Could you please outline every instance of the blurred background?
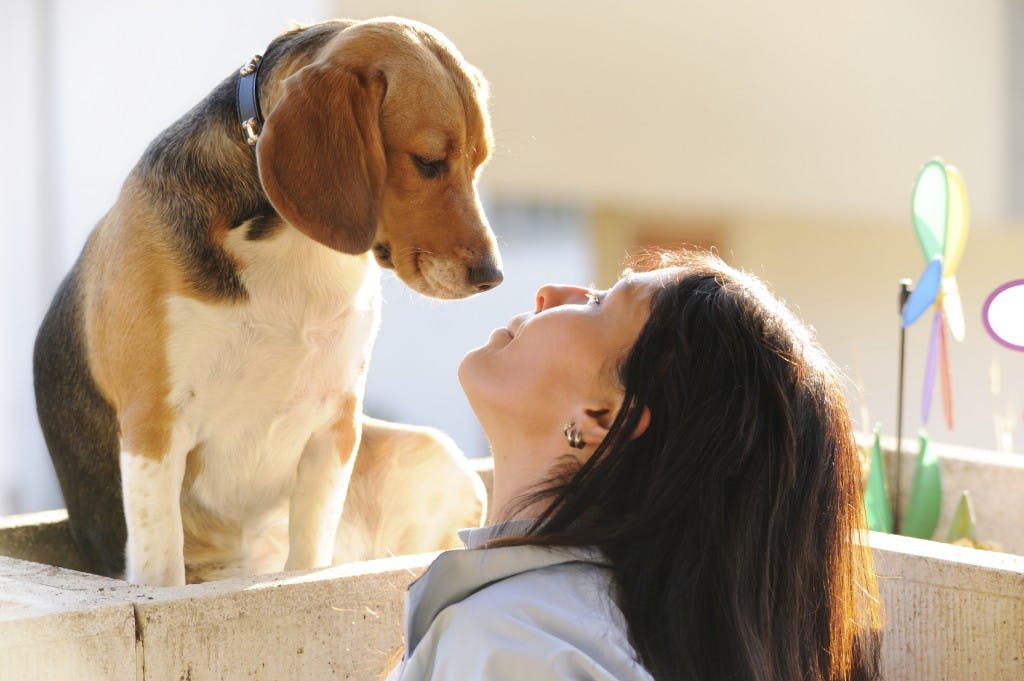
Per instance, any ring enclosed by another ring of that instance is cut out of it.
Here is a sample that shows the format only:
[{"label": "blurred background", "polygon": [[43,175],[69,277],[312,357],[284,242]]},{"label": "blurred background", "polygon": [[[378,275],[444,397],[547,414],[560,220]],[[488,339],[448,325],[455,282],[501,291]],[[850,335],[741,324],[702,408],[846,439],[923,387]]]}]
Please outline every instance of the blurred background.
[{"label": "blurred background", "polygon": [[[490,80],[496,149],[479,185],[505,260],[506,281],[499,289],[466,301],[446,304],[417,297],[386,273],[384,319],[369,375],[367,410],[376,416],[442,428],[471,456],[487,455],[486,444],[458,387],[455,370],[461,357],[514,314],[531,307],[537,286],[548,281],[610,285],[627,253],[655,245],[713,246],[728,262],[763,277],[808,322],[846,375],[850,410],[860,430],[880,421],[887,434],[895,434],[899,326],[898,279],[917,276],[925,265],[910,220],[910,197],[916,171],[935,155],[960,168],[972,199],[972,231],[958,277],[967,319],[966,341],[949,345],[957,424],[947,432],[937,398],[928,428],[933,440],[1002,451],[1024,451],[1024,356],[999,346],[986,335],[980,317],[983,301],[1000,283],[1024,277],[1024,3],[1013,0],[827,3],[806,0],[690,2],[583,0],[402,1],[0,0],[0,48],[6,64],[0,118],[4,140],[0,170],[0,319],[4,329],[0,365],[0,514],[63,506],[36,420],[31,381],[33,335],[56,287],[148,142],[291,23],[338,17],[407,16],[439,27]],[[930,322],[926,319],[907,330],[905,436],[920,427],[921,388]]]}]

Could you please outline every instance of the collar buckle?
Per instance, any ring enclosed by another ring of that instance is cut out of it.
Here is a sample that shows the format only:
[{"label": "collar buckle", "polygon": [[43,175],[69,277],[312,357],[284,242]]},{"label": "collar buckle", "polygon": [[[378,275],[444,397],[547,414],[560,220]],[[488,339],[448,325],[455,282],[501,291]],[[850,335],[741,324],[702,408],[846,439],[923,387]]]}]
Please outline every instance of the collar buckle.
[{"label": "collar buckle", "polygon": [[255,146],[259,137],[259,124],[254,117],[250,117],[241,123],[245,140],[248,146]]}]

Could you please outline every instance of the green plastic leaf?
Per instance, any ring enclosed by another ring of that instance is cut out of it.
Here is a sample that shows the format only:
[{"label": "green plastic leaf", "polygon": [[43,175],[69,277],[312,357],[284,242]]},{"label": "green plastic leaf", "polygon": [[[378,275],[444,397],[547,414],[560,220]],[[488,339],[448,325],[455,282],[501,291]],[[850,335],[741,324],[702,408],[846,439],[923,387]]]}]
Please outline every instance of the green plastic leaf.
[{"label": "green plastic leaf", "polygon": [[964,490],[961,495],[953,515],[946,539],[947,543],[953,543],[963,539],[968,539],[973,545],[978,543],[973,509],[968,491]]},{"label": "green plastic leaf", "polygon": [[915,465],[915,470],[910,497],[903,526],[903,535],[925,539],[931,539],[935,532],[940,514],[942,490],[940,473],[937,458],[929,453],[927,433],[922,429],[920,433],[920,446]]},{"label": "green plastic leaf", "polygon": [[926,262],[931,262],[935,257],[944,255],[945,249],[948,208],[948,178],[945,166],[940,160],[932,160],[925,164],[919,172],[913,191],[912,210],[914,226]]},{"label": "green plastic leaf", "polygon": [[886,483],[885,468],[880,445],[880,434],[881,428],[880,424],[875,426],[867,489],[865,496],[865,504],[869,530],[889,533],[893,532],[893,525],[890,506],[889,495]]}]

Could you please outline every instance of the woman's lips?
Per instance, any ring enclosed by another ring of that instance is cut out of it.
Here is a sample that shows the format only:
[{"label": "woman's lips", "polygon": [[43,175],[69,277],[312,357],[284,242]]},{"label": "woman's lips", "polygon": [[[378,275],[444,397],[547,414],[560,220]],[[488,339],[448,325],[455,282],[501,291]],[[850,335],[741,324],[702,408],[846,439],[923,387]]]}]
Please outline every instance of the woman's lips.
[{"label": "woman's lips", "polygon": [[509,321],[505,328],[505,330],[509,333],[510,337],[515,338],[518,334],[518,332],[524,321],[521,316],[518,316]]}]

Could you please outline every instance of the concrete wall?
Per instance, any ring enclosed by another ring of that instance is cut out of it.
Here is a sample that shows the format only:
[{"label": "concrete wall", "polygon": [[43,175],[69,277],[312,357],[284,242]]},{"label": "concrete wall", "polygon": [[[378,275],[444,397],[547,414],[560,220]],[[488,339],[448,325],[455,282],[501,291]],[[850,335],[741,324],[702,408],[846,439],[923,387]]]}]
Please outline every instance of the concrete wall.
[{"label": "concrete wall", "polygon": [[[56,681],[199,680],[344,678],[369,681],[378,678],[401,643],[400,615],[405,587],[430,563],[433,553],[353,564],[305,574],[280,574],[177,588],[152,589],[0,556],[0,679]],[[886,618],[882,654],[884,677],[890,681],[950,679],[1017,680],[1024,670],[1024,557],[999,554],[874,533],[870,537]]]},{"label": "concrete wall", "polygon": [[117,581],[0,556],[0,678],[30,681],[157,681],[251,679],[279,680],[329,678],[376,680],[400,646],[403,590],[433,559],[429,554],[346,565],[306,574],[289,573],[175,588],[141,588]]},{"label": "concrete wall", "polygon": [[1024,556],[994,553],[899,536],[872,533],[870,538],[885,618],[882,653],[883,678],[891,681],[948,679],[1009,680],[1024,677]]}]

